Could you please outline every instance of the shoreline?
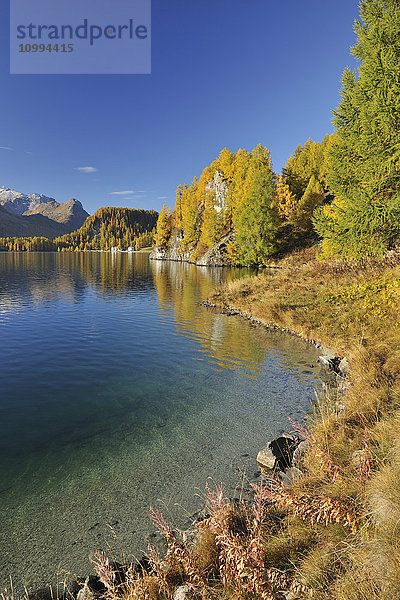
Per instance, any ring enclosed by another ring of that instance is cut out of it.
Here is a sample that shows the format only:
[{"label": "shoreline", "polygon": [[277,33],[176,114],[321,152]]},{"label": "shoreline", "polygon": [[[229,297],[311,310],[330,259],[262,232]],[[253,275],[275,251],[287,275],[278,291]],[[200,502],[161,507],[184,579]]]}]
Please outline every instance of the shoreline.
[{"label": "shoreline", "polygon": [[[340,348],[340,353],[350,357],[351,371],[346,358],[349,380],[341,380],[336,401],[320,400],[312,421],[311,444],[306,456],[306,478],[293,483],[291,494],[299,500],[307,494],[323,507],[326,501],[349,507],[357,506],[361,527],[369,530],[368,541],[360,538],[355,525],[352,536],[344,533],[336,541],[347,545],[343,570],[333,570],[337,560],[328,529],[326,541],[320,531],[320,550],[308,550],[309,556],[299,560],[299,572],[310,593],[328,593],[335,577],[335,589],[346,589],[348,594],[339,597],[350,598],[354,585],[360,586],[362,597],[377,598],[374,591],[382,589],[381,599],[392,598],[396,583],[388,583],[386,575],[390,570],[397,576],[397,566],[388,555],[388,551],[396,553],[397,536],[390,533],[398,522],[400,507],[395,483],[398,479],[400,457],[397,445],[398,394],[399,390],[398,332],[394,326],[398,321],[399,254],[388,253],[385,257],[357,264],[352,261],[338,261],[319,262],[303,252],[282,262],[283,269],[274,280],[263,275],[222,286],[213,291],[205,302],[205,306],[243,317],[268,328],[281,330],[314,344],[319,349]],[[321,567],[311,561],[322,551],[328,560],[321,573]],[[374,559],[382,561],[384,569],[371,572],[369,566]],[[338,487],[335,481],[336,472],[342,484]],[[329,475],[334,464],[333,480]]]},{"label": "shoreline", "polygon": [[201,302],[201,305],[207,308],[215,310],[223,314],[226,314],[230,316],[239,316],[248,321],[266,328],[267,330],[278,331],[291,335],[300,339],[305,342],[310,344],[322,352],[323,355],[330,358],[337,356],[337,355],[333,350],[326,347],[321,343],[316,340],[307,338],[302,334],[294,330],[288,329],[276,324],[258,319],[252,314],[230,305],[220,306],[215,303],[210,302],[206,301]]}]

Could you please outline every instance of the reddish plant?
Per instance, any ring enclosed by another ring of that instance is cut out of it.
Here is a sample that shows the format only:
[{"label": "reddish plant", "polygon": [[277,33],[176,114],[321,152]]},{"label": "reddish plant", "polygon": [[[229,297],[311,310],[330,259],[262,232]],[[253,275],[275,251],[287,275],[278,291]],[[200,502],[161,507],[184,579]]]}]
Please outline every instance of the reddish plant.
[{"label": "reddish plant", "polygon": [[207,580],[205,574],[197,565],[195,558],[185,545],[178,541],[172,530],[166,522],[161,512],[157,509],[150,508],[150,517],[160,533],[165,536],[170,554],[167,558],[175,560],[182,568],[188,579],[187,584],[196,592],[200,594],[203,600],[209,600],[210,596],[207,587]]},{"label": "reddish plant", "polygon": [[353,533],[360,529],[362,518],[362,511],[355,505],[354,501],[350,498],[343,500],[332,499],[331,497],[320,495],[315,496],[306,494],[297,495],[289,493],[281,484],[272,479],[267,479],[266,485],[258,484],[252,484],[257,494],[261,495],[265,500],[275,502],[289,510],[295,515],[299,516],[305,521],[312,525],[320,523],[327,525],[333,523],[341,523],[350,528]]}]

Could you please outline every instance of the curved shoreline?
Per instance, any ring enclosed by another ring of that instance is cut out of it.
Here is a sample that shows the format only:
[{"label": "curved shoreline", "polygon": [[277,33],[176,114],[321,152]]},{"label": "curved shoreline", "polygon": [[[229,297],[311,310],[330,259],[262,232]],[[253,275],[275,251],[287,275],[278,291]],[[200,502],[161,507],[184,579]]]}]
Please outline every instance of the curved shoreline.
[{"label": "curved shoreline", "polygon": [[316,340],[310,339],[305,337],[300,333],[294,330],[288,329],[273,323],[261,320],[253,316],[252,314],[230,305],[220,306],[214,303],[206,301],[202,301],[201,305],[207,308],[214,309],[223,314],[226,314],[230,316],[239,316],[251,322],[264,327],[269,330],[273,330],[295,336],[303,341],[312,345],[319,350],[321,350],[324,356],[331,357],[337,356],[337,354],[332,350],[326,347]]}]

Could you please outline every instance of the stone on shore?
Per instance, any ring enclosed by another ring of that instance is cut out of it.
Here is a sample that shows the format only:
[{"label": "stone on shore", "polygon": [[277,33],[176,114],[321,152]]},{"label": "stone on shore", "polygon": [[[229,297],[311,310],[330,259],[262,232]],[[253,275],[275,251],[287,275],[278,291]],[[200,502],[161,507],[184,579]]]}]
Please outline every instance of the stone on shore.
[{"label": "stone on shore", "polygon": [[257,459],[257,463],[263,468],[272,470],[275,466],[276,457],[275,456],[270,448],[269,444],[262,449],[258,452]]},{"label": "stone on shore", "polygon": [[188,585],[182,585],[177,588],[176,589],[174,593],[173,600],[194,600],[199,597],[195,595],[192,590]]},{"label": "stone on shore", "polygon": [[291,466],[293,453],[299,442],[299,440],[294,436],[284,432],[281,436],[269,442],[257,455],[257,461],[261,468],[271,470],[278,469],[282,471]]},{"label": "stone on shore", "polygon": [[300,470],[304,463],[304,457],[309,447],[309,443],[305,441],[301,441],[296,448],[293,453],[292,462],[293,467],[298,467]]},{"label": "stone on shore", "polygon": [[350,365],[349,361],[347,357],[345,357],[340,361],[339,366],[339,373],[341,376],[345,378],[349,376],[350,372]]},{"label": "stone on shore", "polygon": [[90,575],[86,579],[83,587],[79,591],[77,595],[77,600],[93,600],[102,596],[103,596],[106,590],[104,586],[100,581],[100,578],[96,576]]}]

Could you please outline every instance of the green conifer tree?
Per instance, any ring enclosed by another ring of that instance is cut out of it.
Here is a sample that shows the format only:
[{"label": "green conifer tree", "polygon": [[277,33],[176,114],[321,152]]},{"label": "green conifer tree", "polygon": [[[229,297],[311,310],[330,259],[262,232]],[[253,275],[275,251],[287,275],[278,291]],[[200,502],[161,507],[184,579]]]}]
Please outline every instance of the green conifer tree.
[{"label": "green conifer tree", "polygon": [[360,62],[358,74],[346,69],[342,81],[342,100],[334,114],[336,133],[330,152],[328,180],[329,189],[335,196],[334,204],[318,211],[314,221],[316,230],[324,239],[324,255],[339,255],[361,258],[366,255],[380,255],[400,241],[400,4],[398,0],[363,0],[360,4],[361,20],[354,23],[358,41],[351,51]]},{"label": "green conifer tree", "polygon": [[280,223],[276,201],[276,192],[269,151],[260,145],[253,150],[247,177],[247,192],[245,196],[234,215],[234,226],[236,233],[235,249],[237,254],[236,263],[242,265],[266,264],[269,256],[275,249],[276,236]]}]

